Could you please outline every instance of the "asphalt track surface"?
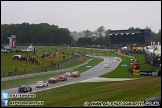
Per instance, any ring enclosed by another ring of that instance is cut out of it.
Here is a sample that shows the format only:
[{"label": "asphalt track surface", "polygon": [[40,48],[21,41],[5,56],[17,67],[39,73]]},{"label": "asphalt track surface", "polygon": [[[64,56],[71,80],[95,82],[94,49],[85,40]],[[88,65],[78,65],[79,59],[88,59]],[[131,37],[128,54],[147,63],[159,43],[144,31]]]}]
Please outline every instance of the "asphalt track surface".
[{"label": "asphalt track surface", "polygon": [[[104,59],[104,61],[93,67],[87,71],[82,73],[81,73],[80,77],[69,77],[68,76],[67,81],[60,81],[57,83],[48,84],[48,87],[36,88],[35,85],[36,84],[28,85],[33,88],[32,89],[33,92],[38,91],[42,91],[44,89],[48,89],[57,87],[70,84],[75,83],[86,80],[92,78],[99,76],[112,71],[113,70],[119,65],[121,60],[116,62],[117,63],[112,63],[112,62],[114,59],[114,57],[98,56],[95,57],[102,58]],[[18,87],[9,89],[1,90],[1,95],[2,93],[3,92],[8,92],[10,94],[18,94]],[[109,68],[104,68],[104,64],[109,64]]]}]

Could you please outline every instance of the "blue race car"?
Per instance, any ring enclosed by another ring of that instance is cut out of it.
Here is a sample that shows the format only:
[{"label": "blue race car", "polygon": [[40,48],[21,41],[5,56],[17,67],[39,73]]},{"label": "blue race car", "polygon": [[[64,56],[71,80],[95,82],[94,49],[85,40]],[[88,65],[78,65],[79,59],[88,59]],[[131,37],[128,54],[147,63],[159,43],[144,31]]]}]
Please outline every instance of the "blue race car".
[{"label": "blue race car", "polygon": [[27,85],[23,85],[19,87],[18,92],[20,93],[31,92],[32,90],[33,89],[29,86]]}]

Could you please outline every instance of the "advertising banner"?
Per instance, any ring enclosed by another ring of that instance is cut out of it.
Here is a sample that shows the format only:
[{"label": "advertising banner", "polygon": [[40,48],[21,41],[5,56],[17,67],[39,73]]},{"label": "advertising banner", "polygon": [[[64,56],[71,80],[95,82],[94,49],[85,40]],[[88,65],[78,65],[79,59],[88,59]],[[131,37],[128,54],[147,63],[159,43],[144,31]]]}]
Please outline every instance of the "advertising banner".
[{"label": "advertising banner", "polygon": [[140,71],[138,70],[133,70],[133,74],[136,75],[140,75]]},{"label": "advertising banner", "polygon": [[15,48],[16,46],[16,38],[12,38],[12,48]]},{"label": "advertising banner", "polygon": [[141,71],[140,74],[142,76],[152,76],[152,71]]},{"label": "advertising banner", "polygon": [[152,76],[158,76],[158,72],[156,71],[154,72],[152,72]]}]

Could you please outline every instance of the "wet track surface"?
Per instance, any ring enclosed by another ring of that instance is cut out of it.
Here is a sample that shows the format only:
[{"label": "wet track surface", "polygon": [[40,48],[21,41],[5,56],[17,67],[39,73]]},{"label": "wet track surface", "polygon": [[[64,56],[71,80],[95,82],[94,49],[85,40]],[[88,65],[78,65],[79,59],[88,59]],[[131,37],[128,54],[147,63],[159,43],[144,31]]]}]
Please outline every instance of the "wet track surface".
[{"label": "wet track surface", "polygon": [[[114,59],[114,57],[106,57],[102,56],[98,56],[96,57],[103,58],[104,60],[104,61],[94,67],[93,67],[87,71],[82,73],[81,73],[80,77],[67,77],[67,81],[60,81],[57,83],[51,83],[53,84],[49,83],[48,86],[49,87],[36,88],[35,84],[30,85],[28,85],[32,87],[32,91],[37,91],[45,89],[48,89],[56,87],[65,85],[79,82],[80,81],[86,80],[92,78],[99,76],[112,71],[114,69],[119,65],[120,61],[118,61],[115,63],[111,63]],[[9,89],[3,90],[1,90],[1,94],[3,92],[8,92],[9,94],[13,93],[14,94],[18,94],[18,87]],[[109,68],[104,68],[104,64],[109,64]],[[51,76],[52,78],[52,75]]]}]

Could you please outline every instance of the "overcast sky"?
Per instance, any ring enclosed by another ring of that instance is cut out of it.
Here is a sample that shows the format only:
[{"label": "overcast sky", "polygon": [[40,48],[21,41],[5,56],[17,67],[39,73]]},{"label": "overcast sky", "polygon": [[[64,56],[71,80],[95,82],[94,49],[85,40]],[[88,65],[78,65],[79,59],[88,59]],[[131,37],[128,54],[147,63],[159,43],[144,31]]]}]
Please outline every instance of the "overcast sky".
[{"label": "overcast sky", "polygon": [[75,31],[79,32],[84,30],[88,30],[92,31],[97,30],[98,27],[104,26],[107,31],[108,29],[115,30],[122,30],[127,29],[131,27],[137,28],[138,27],[142,29],[146,28],[147,26],[151,28],[151,30],[157,33],[161,28],[161,1],[1,1],[1,24],[21,24],[25,22],[26,22],[30,24],[34,24],[47,23],[51,25],[58,25],[59,28],[67,28],[71,31]]}]

